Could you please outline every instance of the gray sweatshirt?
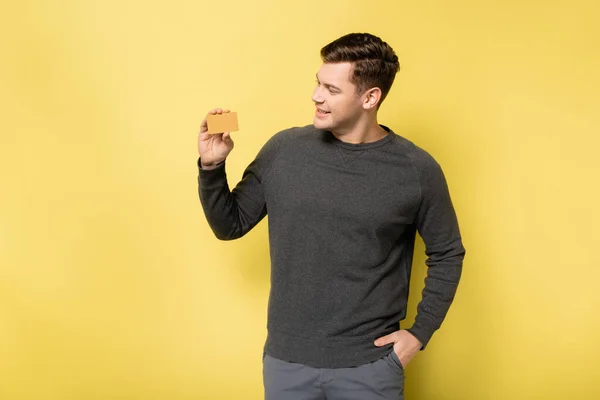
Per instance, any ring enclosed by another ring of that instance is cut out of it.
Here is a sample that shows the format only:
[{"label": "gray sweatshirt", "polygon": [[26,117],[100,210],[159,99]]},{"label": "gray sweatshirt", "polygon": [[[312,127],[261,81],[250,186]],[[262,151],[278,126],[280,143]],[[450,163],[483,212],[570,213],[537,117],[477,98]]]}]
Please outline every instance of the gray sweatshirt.
[{"label": "gray sweatshirt", "polygon": [[244,172],[241,181],[230,191],[223,162],[214,170],[202,170],[199,158],[199,195],[207,221],[218,239],[231,240],[242,237],[268,214],[271,273],[271,285],[268,304],[267,335],[264,350],[270,356],[319,368],[336,368],[356,366],[379,359],[389,352],[393,344],[377,347],[373,340],[398,330],[406,313],[415,237],[417,230],[425,242],[428,271],[415,322],[409,330],[425,347],[446,316],[459,282],[465,251],[444,174],[438,163],[424,150],[382,125],[389,134],[376,142],[353,144],[340,141],[331,132],[310,125],[282,130],[270,138]]}]

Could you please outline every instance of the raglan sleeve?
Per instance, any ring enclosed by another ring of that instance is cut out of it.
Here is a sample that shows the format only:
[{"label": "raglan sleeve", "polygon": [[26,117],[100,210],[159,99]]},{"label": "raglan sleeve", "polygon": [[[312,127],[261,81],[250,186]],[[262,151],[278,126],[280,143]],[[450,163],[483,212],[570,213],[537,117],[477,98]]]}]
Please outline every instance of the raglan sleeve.
[{"label": "raglan sleeve", "polygon": [[436,330],[440,327],[454,299],[462,272],[463,260],[466,253],[462,240],[456,213],[451,199],[447,182],[441,167],[429,154],[423,151],[415,163],[417,170],[421,191],[421,199],[416,218],[417,229],[425,244],[427,272],[422,298],[417,306],[417,314],[413,326],[407,330],[417,338],[422,344],[421,351],[425,348]]},{"label": "raglan sleeve", "polygon": [[231,191],[229,186],[226,173],[226,160],[218,165],[215,169],[207,170],[202,169],[200,156],[197,161],[198,173],[198,194],[207,221],[216,237],[221,240],[232,240],[242,237],[261,221],[267,214],[267,208],[265,196],[265,180],[281,150],[285,137],[285,132],[281,131],[270,138],[243,172],[242,178]]}]

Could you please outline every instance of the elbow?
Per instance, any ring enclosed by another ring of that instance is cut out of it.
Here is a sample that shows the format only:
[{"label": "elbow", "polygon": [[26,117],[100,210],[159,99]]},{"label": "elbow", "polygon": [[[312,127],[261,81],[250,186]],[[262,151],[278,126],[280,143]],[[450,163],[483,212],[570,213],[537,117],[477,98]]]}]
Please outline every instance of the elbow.
[{"label": "elbow", "polygon": [[215,236],[218,240],[223,241],[231,241],[239,238],[237,237],[236,237],[225,235],[219,234],[215,234]]},{"label": "elbow", "polygon": [[466,250],[464,246],[461,238],[456,239],[448,248],[444,254],[445,258],[452,260],[456,263],[462,266],[463,261],[466,254]]},{"label": "elbow", "polygon": [[224,230],[212,229],[215,236],[218,240],[225,241],[231,241],[239,238],[244,235],[237,229],[232,229],[228,231]]},{"label": "elbow", "polygon": [[455,240],[455,241],[436,246],[430,246],[426,249],[426,253],[430,261],[436,263],[444,263],[461,264],[465,256],[466,252],[465,248],[460,240]]}]

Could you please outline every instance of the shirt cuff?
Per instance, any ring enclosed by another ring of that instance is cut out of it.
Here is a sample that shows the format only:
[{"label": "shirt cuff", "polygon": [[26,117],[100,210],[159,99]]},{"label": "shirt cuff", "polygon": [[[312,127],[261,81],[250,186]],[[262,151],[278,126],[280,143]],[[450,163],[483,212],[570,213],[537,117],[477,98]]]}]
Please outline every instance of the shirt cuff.
[{"label": "shirt cuff", "polygon": [[220,162],[222,163],[217,164],[215,168],[210,170],[203,169],[201,163],[201,158],[199,157],[197,161],[197,165],[199,173],[198,179],[201,186],[206,188],[222,186],[222,185],[227,183],[226,176],[225,165],[225,161]]},{"label": "shirt cuff", "polygon": [[430,329],[426,327],[420,325],[414,324],[411,328],[405,329],[421,342],[422,346],[420,350],[424,350],[431,338],[435,330]]}]

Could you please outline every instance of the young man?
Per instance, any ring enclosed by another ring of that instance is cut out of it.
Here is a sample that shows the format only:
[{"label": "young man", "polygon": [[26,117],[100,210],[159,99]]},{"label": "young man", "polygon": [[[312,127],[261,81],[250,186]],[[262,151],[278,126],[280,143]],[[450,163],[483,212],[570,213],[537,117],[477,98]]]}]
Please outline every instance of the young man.
[{"label": "young man", "polygon": [[[240,182],[230,192],[225,172],[225,159],[234,147],[229,133],[208,135],[206,119],[202,123],[198,141],[199,195],[207,219],[216,237],[222,240],[232,240],[243,236],[268,214],[271,267],[271,286],[268,309],[268,332],[263,355],[263,379],[266,400],[324,399],[338,400],[403,399],[404,367],[426,345],[445,317],[457,289],[465,253],[455,213],[443,173],[438,163],[426,152],[377,121],[377,111],[392,86],[399,64],[393,49],[379,38],[369,34],[348,34],[321,49],[322,63],[312,99],[316,107],[313,124],[281,131],[268,140],[255,159],[246,169]],[[401,330],[399,322],[405,318],[416,231],[425,241],[428,271],[414,326]],[[220,114],[229,110],[215,109],[209,113]]]}]

